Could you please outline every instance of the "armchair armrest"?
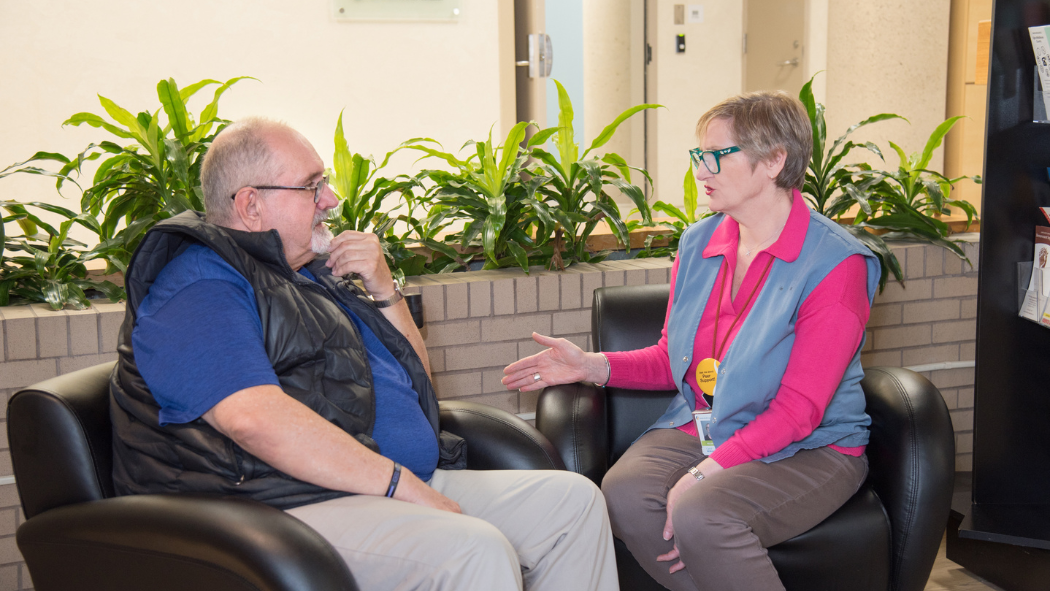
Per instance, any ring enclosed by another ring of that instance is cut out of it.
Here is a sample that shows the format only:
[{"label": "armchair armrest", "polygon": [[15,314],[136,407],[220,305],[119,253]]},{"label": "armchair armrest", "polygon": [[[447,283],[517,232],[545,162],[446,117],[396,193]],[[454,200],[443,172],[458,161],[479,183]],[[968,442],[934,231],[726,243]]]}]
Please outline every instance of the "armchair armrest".
[{"label": "armchair armrest", "polygon": [[467,441],[467,468],[478,470],[501,469],[547,469],[564,470],[565,466],[557,451],[548,439],[535,428],[511,413],[486,405],[465,401],[440,401],[440,428],[461,437]]},{"label": "armchair armrest", "polygon": [[36,589],[43,591],[66,589],[94,590],[117,589],[161,591],[194,590],[297,591],[304,589],[355,591],[359,590],[344,561],[320,535],[298,520],[271,506],[249,500],[193,495],[136,495],[70,505],[49,510],[26,521],[17,531],[17,543],[29,567]]},{"label": "armchair armrest", "polygon": [[955,452],[953,429],[947,406],[937,388],[923,376],[903,368],[878,367],[866,369],[862,384],[867,402],[866,412],[872,417],[871,440],[866,450],[870,465],[868,481],[881,500],[891,523],[893,568],[891,572],[891,587],[895,589],[922,589],[932,569],[941,537],[948,519],[954,482]]},{"label": "armchair armrest", "polygon": [[574,383],[545,388],[537,402],[536,424],[538,428],[555,446],[568,469],[586,476],[599,485],[609,466],[608,424],[605,393],[601,387],[588,383]]}]

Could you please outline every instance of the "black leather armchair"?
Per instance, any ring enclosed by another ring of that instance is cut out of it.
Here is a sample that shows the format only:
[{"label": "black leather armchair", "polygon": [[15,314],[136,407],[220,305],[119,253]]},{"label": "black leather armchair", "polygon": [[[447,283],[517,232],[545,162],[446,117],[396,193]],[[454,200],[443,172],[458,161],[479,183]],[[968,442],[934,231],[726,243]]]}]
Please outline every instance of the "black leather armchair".
[{"label": "black leather armchair", "polygon": [[[111,435],[108,382],[113,363],[107,363],[48,380],[16,393],[8,403],[9,441],[17,484],[26,520],[17,531],[17,542],[38,591],[90,591],[107,589],[165,591],[289,591],[358,590],[348,567],[331,546],[308,526],[279,510],[254,501],[192,495],[146,495],[115,497],[111,478]],[[441,403],[441,427],[468,439],[468,468],[565,469],[553,446],[529,424],[504,411],[468,402]]]},{"label": "black leather armchair", "polygon": [[[922,591],[929,576],[948,517],[954,477],[954,438],[949,413],[937,389],[921,375],[899,368],[869,368],[862,383],[873,422],[867,453],[871,465],[868,480],[844,506],[814,529],[769,549],[771,558],[788,590]],[[663,413],[674,393],[605,388],[580,383],[548,388],[538,398],[536,427],[554,443],[568,468],[599,483],[609,467],[622,455],[629,445]],[[655,344],[660,337],[669,293],[666,285],[596,289],[592,311],[592,341],[597,351],[631,350]],[[637,591],[662,588],[646,574],[620,541],[616,540],[621,587]]]}]

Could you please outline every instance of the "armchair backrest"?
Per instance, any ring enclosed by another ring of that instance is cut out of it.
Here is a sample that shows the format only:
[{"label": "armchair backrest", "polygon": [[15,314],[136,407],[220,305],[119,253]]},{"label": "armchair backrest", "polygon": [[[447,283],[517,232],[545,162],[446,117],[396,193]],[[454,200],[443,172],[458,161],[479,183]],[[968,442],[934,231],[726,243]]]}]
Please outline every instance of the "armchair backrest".
[{"label": "armchair backrest", "polygon": [[[669,294],[669,285],[629,286],[602,288],[594,290],[592,310],[592,342],[596,351],[603,352],[632,350],[654,345],[660,340]],[[664,413],[675,391],[642,391],[607,387],[605,401],[607,406],[609,451],[608,465],[612,465],[644,430],[650,426]]]},{"label": "armchair backrest", "polygon": [[113,496],[112,477],[112,433],[109,412],[109,377],[114,365],[112,361],[57,377],[16,392],[8,402],[8,436],[14,472],[23,510],[27,519],[50,509],[70,504],[102,499]]}]

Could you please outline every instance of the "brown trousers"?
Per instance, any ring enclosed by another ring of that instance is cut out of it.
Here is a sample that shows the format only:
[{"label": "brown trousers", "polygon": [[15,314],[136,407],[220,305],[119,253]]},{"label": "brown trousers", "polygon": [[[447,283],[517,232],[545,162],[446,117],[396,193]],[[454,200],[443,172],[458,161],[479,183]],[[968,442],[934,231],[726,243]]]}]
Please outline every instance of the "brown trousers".
[{"label": "brown trousers", "polygon": [[[668,490],[692,467],[705,458],[698,439],[674,429],[656,429],[639,438],[607,473],[602,484],[614,535],[625,543],[641,566],[656,580],[671,590],[744,590],[769,591],[785,589],[765,549],[812,529],[846,502],[861,486],[867,474],[867,458],[847,456],[829,448],[802,451],[789,458],[768,464],[756,460],[718,472],[682,494],[672,516],[676,536],[670,541],[662,540]],[[656,556],[670,551],[676,543],[686,568],[672,575],[668,571],[672,563],[656,561]]]}]

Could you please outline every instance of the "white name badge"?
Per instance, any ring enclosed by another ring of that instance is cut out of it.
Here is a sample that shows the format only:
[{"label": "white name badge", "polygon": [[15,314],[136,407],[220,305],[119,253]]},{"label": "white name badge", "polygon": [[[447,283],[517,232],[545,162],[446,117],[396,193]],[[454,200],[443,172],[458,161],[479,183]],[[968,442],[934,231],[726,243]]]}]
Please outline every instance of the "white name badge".
[{"label": "white name badge", "polygon": [[694,421],[696,425],[699,437],[701,441],[703,453],[709,456],[715,451],[716,447],[710,435],[710,426],[712,415],[712,409],[703,409],[701,410],[696,410],[692,412]]}]

